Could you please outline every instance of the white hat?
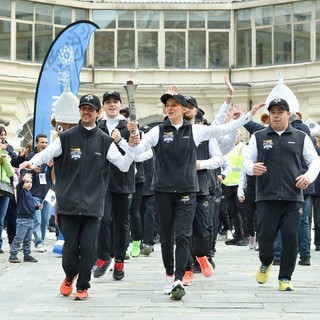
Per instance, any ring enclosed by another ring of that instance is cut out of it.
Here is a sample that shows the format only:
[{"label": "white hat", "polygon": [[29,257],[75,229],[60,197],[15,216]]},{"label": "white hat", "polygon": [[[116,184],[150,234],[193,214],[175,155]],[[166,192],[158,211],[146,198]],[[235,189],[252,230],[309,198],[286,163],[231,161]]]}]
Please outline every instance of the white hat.
[{"label": "white hat", "polygon": [[58,100],[54,103],[55,107],[55,118],[56,122],[63,123],[73,124],[77,124],[80,118],[78,105],[79,107],[79,101],[77,97],[70,91],[70,85],[69,80],[63,92],[61,95]]},{"label": "white hat", "polygon": [[268,96],[266,100],[266,113],[268,113],[267,109],[271,101],[275,99],[280,98],[287,101],[291,113],[295,113],[299,111],[299,103],[297,98],[291,89],[285,85],[281,75],[280,73],[280,78],[277,85],[272,89]]}]

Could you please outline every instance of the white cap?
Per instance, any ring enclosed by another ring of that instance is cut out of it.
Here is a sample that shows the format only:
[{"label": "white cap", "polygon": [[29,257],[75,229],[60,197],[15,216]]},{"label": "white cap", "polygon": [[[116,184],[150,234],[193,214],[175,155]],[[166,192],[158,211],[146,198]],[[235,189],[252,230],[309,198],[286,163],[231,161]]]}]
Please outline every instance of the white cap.
[{"label": "white cap", "polygon": [[281,75],[280,73],[280,78],[277,85],[272,89],[267,98],[265,104],[266,102],[266,111],[267,115],[269,113],[267,109],[271,101],[277,98],[280,98],[287,101],[291,113],[295,113],[299,111],[299,103],[297,98],[291,89],[285,85]]},{"label": "white cap", "polygon": [[79,111],[79,101],[77,97],[70,91],[70,85],[69,80],[63,92],[61,95],[58,100],[54,103],[55,107],[55,118],[56,122],[63,123],[73,124],[77,124],[80,118]]}]

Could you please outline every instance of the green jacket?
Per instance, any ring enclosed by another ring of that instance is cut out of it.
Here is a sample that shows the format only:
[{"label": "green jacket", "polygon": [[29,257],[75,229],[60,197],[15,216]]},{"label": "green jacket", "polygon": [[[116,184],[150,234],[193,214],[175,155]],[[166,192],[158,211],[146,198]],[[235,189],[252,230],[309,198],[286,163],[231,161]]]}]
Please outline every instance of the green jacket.
[{"label": "green jacket", "polygon": [[1,152],[0,157],[0,179],[3,183],[4,182],[10,183],[10,177],[12,177],[14,173],[14,170],[12,166],[11,165],[10,160],[11,160],[9,156]]}]

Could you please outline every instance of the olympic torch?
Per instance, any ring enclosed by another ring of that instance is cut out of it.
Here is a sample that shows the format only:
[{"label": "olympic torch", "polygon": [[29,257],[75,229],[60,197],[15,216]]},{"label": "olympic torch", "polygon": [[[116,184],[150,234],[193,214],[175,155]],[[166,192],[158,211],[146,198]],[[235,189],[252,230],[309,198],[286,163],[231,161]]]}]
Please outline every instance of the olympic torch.
[{"label": "olympic torch", "polygon": [[123,86],[127,93],[128,100],[129,104],[129,112],[130,120],[134,122],[136,121],[136,114],[135,97],[135,93],[137,86],[138,85],[135,85],[132,78],[129,78],[127,81],[126,85]]}]

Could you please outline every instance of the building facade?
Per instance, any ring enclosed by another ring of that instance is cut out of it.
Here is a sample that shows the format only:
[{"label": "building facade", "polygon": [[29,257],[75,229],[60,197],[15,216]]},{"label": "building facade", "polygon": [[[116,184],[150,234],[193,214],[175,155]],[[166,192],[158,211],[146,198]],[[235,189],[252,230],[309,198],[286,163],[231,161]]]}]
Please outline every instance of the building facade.
[{"label": "building facade", "polygon": [[0,15],[0,123],[10,122],[7,128],[9,141],[17,147],[25,145],[32,137],[34,102],[37,82],[42,64],[51,43],[63,28],[74,21],[87,20],[94,22],[100,27],[92,36],[81,75],[79,94],[93,93],[101,97],[105,91],[112,89],[121,92],[124,104],[126,104],[126,93],[123,87],[130,76],[137,85],[136,96],[137,117],[141,125],[161,121],[163,117],[163,107],[159,98],[171,85],[177,85],[179,93],[194,96],[205,113],[205,117],[211,121],[223,102],[227,92],[223,79],[228,74],[235,88],[234,102],[238,104],[245,110],[249,110],[251,106],[265,101],[270,91],[277,83],[281,75],[285,83],[296,94],[304,120],[310,117],[316,121],[320,120],[318,103],[320,96],[320,0],[291,1],[285,0],[235,1],[169,1],[129,0],[125,1],[43,0],[1,0]]}]

